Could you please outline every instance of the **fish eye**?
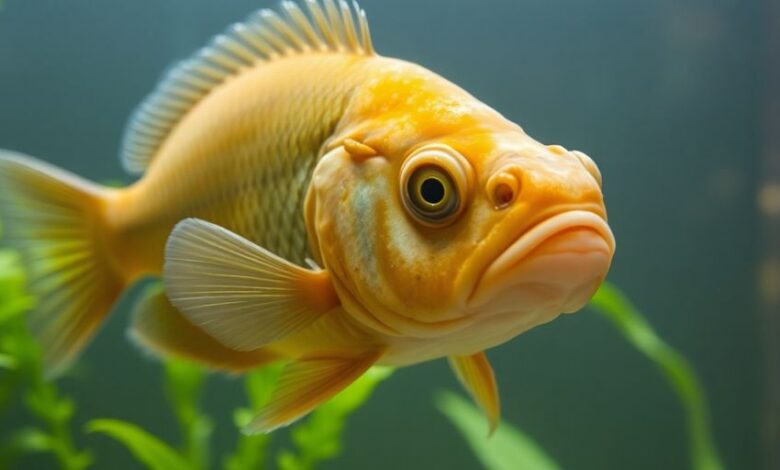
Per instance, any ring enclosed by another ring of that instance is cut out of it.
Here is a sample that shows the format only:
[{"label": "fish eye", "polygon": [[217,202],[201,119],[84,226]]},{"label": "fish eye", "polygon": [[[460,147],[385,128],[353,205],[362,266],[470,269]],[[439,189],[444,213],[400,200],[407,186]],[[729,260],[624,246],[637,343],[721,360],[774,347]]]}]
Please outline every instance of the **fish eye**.
[{"label": "fish eye", "polygon": [[430,223],[437,224],[445,221],[458,210],[459,203],[459,196],[450,177],[443,169],[433,166],[423,166],[414,170],[408,180],[405,193],[409,209],[419,218]]},{"label": "fish eye", "polygon": [[451,223],[462,211],[470,181],[470,167],[463,157],[449,147],[438,144],[420,150],[407,159],[401,170],[401,180],[402,198],[405,208],[418,221],[424,225],[439,227]]}]

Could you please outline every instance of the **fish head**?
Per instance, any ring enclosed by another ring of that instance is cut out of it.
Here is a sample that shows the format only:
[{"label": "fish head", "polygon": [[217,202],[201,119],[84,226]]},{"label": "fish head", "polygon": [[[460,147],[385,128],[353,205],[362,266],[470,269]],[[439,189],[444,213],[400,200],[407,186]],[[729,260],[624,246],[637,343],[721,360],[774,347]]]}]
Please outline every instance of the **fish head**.
[{"label": "fish head", "polygon": [[321,263],[331,272],[344,308],[368,325],[394,335],[434,338],[491,316],[512,315],[522,324],[547,322],[562,312],[576,312],[588,301],[608,272],[615,246],[607,221],[598,168],[584,153],[541,144],[528,136],[521,128],[455,87],[438,97],[434,93],[416,98],[407,96],[424,90],[426,83],[416,83],[398,107],[381,108],[385,103],[363,105],[374,113],[339,133],[315,170],[307,203],[306,218],[311,239]]}]

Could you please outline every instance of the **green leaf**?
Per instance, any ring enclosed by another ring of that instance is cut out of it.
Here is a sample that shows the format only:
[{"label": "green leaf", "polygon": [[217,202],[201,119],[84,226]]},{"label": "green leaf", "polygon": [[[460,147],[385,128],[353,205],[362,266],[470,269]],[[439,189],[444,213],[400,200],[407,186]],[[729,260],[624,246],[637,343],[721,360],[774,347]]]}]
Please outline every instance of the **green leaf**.
[{"label": "green leaf", "polygon": [[12,355],[0,353],[0,369],[14,369],[18,367],[18,361]]},{"label": "green leaf", "polygon": [[245,376],[245,384],[246,392],[249,398],[251,407],[256,410],[265,405],[270,398],[280,375],[284,367],[284,363],[276,363],[258,369],[250,373]]},{"label": "green leaf", "polygon": [[141,462],[148,468],[152,470],[192,470],[187,460],[167,444],[158,438],[148,433],[134,424],[119,420],[107,419],[92,420],[87,425],[87,431],[106,434],[120,442]]},{"label": "green leaf", "polygon": [[367,401],[377,386],[392,375],[394,369],[389,367],[383,367],[375,366],[371,368],[352,384],[334,397],[314,412],[314,416],[320,413],[326,414],[327,413],[339,415],[343,417],[353,412]]},{"label": "green leaf", "polygon": [[166,392],[170,401],[175,407],[180,420],[187,421],[194,419],[194,415],[198,407],[199,396],[204,383],[205,375],[201,367],[190,362],[172,358],[166,360],[164,365],[166,378],[165,383]]},{"label": "green leaf", "polygon": [[707,401],[702,387],[692,367],[684,357],[660,338],[644,317],[618,288],[611,284],[605,282],[591,300],[590,305],[609,320],[635,348],[658,366],[669,384],[678,395],[686,414],[692,468],[696,470],[720,470],[724,468],[713,442],[710,426]]},{"label": "green leaf", "polygon": [[200,398],[206,376],[202,367],[191,362],[172,358],[165,361],[165,387],[169,402],[171,403],[179,423],[182,439],[181,450],[193,469],[208,468],[210,445],[210,438],[213,427],[211,420],[201,411]]},{"label": "green leaf", "polygon": [[15,468],[14,464],[19,457],[28,453],[33,453],[54,452],[54,443],[52,437],[40,429],[32,428],[22,428],[12,432],[10,436],[4,436],[4,440],[0,446],[0,468]]},{"label": "green leaf", "polygon": [[33,305],[33,299],[25,291],[25,276],[20,257],[17,253],[11,250],[5,249],[0,251],[0,327],[4,327],[9,322],[17,319]]},{"label": "green leaf", "polygon": [[306,420],[292,429],[292,439],[298,450],[298,455],[286,450],[281,451],[277,458],[277,465],[284,470],[305,470],[313,468],[316,463],[339,456],[341,450],[342,434],[347,418],[368,399],[377,385],[392,374],[393,369],[386,367],[373,367],[351,385],[312,412]]},{"label": "green leaf", "polygon": [[487,470],[552,470],[560,468],[533,440],[518,429],[504,422],[500,423],[493,435],[489,438],[484,431],[484,417],[482,412],[465,399],[452,392],[444,391],[438,394],[436,398],[436,404],[439,409],[455,426],[467,442],[478,459]]},{"label": "green leaf", "polygon": [[7,443],[13,448],[15,452],[21,453],[36,452],[47,452],[52,450],[55,445],[51,436],[40,429],[32,428],[22,428],[14,433]]},{"label": "green leaf", "polygon": [[[233,418],[237,428],[241,429],[248,425],[256,414],[251,409],[257,410],[265,405],[271,396],[283,367],[282,363],[265,366],[244,376],[244,384],[251,408],[239,408],[235,410]],[[260,434],[250,435],[242,433],[234,451],[223,458],[223,468],[227,470],[260,470],[265,468],[266,458],[266,453],[272,434]]]}]

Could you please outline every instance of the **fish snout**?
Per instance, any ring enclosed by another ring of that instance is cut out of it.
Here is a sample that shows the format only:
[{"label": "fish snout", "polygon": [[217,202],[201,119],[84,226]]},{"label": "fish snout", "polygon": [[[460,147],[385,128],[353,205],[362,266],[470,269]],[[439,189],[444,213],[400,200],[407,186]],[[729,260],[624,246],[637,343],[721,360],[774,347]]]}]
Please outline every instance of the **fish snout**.
[{"label": "fish snout", "polygon": [[593,212],[582,210],[571,210],[548,218],[526,230],[489,264],[478,281],[469,301],[470,307],[481,312],[493,314],[519,313],[540,314],[545,318],[551,315],[576,312],[586,304],[605,277],[610,266],[615,247],[614,237],[604,219]]},{"label": "fish snout", "polygon": [[527,213],[544,213],[544,208],[565,207],[572,209],[585,205],[595,212],[603,214],[602,179],[599,169],[590,157],[579,151],[569,151],[559,146],[550,146],[532,151],[511,153],[498,159],[486,181],[484,188],[486,195],[496,210],[506,210],[522,204]]}]

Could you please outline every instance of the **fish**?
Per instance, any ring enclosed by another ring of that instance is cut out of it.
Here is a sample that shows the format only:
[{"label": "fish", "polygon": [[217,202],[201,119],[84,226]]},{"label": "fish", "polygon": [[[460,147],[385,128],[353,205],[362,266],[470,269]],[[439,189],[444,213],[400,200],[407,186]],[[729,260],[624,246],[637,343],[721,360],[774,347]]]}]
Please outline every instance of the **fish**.
[{"label": "fish", "polygon": [[29,314],[29,327],[41,343],[47,376],[56,377],[81,354],[123,292],[146,276],[163,279],[143,292],[132,309],[129,333],[136,343],[162,357],[184,357],[214,369],[239,373],[276,362],[285,362],[276,391],[247,427],[247,432],[269,432],[303,417],[376,365],[402,367],[445,357],[494,430],[500,419],[500,402],[496,378],[485,351],[586,304],[608,273],[616,245],[606,214],[600,169],[585,153],[536,141],[516,124],[453,83],[425,67],[375,52],[365,12],[355,2],[307,0],[300,3],[285,1],[275,10],[263,9],[233,25],[192,56],[171,68],[131,115],[119,149],[123,167],[139,179],[125,188],[102,186],[18,152],[0,151],[0,212],[7,240],[21,251],[30,278],[29,289],[40,300]]}]

